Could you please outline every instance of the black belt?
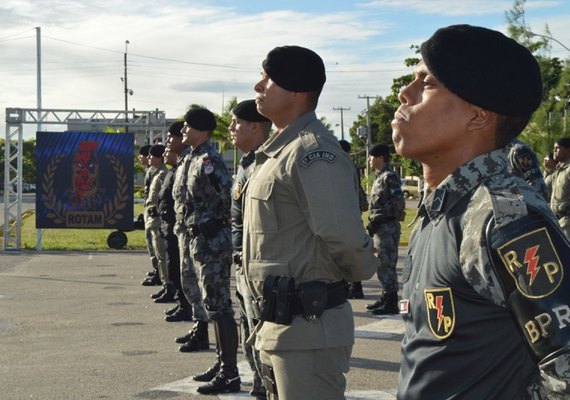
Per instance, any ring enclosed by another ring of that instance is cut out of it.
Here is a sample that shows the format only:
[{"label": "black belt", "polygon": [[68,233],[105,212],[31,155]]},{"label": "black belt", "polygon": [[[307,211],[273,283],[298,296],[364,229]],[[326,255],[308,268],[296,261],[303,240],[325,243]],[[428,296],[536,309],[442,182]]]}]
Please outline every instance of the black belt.
[{"label": "black belt", "polygon": [[[325,309],[333,308],[343,304],[347,301],[346,285],[344,281],[334,282],[335,283],[326,284],[327,292],[327,299]],[[294,315],[301,314],[305,313],[300,296],[301,287],[295,291],[297,295],[293,297],[292,306],[292,314]],[[306,318],[315,320],[316,316],[305,315]]]},{"label": "black belt", "polygon": [[211,219],[204,222],[196,224],[190,225],[188,230],[191,238],[194,238],[201,235],[205,238],[209,239],[215,237],[220,230],[221,230],[228,225],[225,221],[218,219]]}]

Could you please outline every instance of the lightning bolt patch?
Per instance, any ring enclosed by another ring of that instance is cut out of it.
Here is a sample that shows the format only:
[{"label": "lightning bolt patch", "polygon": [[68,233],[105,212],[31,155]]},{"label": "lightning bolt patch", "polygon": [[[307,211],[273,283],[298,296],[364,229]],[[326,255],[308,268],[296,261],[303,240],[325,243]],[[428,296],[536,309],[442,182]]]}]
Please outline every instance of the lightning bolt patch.
[{"label": "lightning bolt patch", "polygon": [[441,329],[441,325],[443,321],[443,297],[441,296],[436,296],[436,304],[437,314],[438,326],[438,330]]},{"label": "lightning bolt patch", "polygon": [[538,266],[538,262],[540,257],[536,256],[536,254],[540,246],[541,245],[535,245],[535,246],[528,248],[525,253],[524,261],[527,265],[527,273],[530,277],[529,287],[530,285],[531,287],[539,271],[540,267]]}]

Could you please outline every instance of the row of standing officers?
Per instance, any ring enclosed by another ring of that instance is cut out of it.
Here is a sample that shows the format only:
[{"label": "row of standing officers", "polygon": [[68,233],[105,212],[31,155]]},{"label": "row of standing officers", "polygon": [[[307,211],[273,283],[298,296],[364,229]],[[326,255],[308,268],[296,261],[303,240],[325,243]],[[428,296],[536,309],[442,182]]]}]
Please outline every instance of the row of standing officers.
[{"label": "row of standing officers", "polygon": [[[372,308],[384,313],[400,312],[405,325],[398,393],[398,399],[532,399],[563,398],[569,394],[568,280],[563,269],[570,245],[553,213],[538,192],[508,170],[509,147],[540,103],[542,88],[538,65],[528,50],[498,32],[478,27],[458,25],[440,29],[421,46],[422,61],[414,68],[414,80],[399,93],[401,105],[392,121],[393,139],[398,154],[421,161],[424,169],[424,196],[404,264],[402,297],[398,302],[396,273],[384,281],[385,296]],[[208,139],[217,124],[212,113],[202,108],[187,111],[182,128],[169,131],[166,153],[177,152],[172,181],[172,207],[153,211],[152,184],[145,211],[150,218],[157,214],[177,238],[181,278],[179,286],[196,323],[186,339],[189,347],[207,342],[207,323],[213,321],[218,356],[210,369],[193,377],[205,383],[197,389],[202,394],[239,391],[240,381],[236,363],[238,336],[230,298],[230,273],[232,262],[237,270],[238,293],[250,334],[245,336],[256,380],[251,394],[258,398],[285,399],[343,399],[354,338],[354,319],[344,283],[366,280],[393,261],[398,253],[373,255],[374,242],[362,225],[358,195],[359,183],[354,166],[335,138],[316,117],[315,110],[326,79],[324,63],[314,51],[296,46],[281,46],[270,51],[263,62],[261,79],[254,87],[256,98],[237,105],[230,130],[235,144],[245,152],[233,186],[225,164]],[[369,210],[374,241],[397,240],[403,204],[391,210]],[[259,140],[247,146],[239,133],[260,129]],[[383,184],[397,194],[400,180],[387,172]],[[372,155],[387,164],[390,155],[377,147]],[[277,132],[266,139],[271,123]]]}]

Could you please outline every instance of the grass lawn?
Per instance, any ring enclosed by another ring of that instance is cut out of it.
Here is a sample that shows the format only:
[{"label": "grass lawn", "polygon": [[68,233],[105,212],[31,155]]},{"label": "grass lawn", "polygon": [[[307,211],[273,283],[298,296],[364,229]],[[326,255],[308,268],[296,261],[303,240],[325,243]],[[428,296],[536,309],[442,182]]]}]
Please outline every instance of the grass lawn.
[{"label": "grass lawn", "polygon": [[[111,250],[107,244],[107,237],[114,230],[102,229],[42,229],[42,249],[46,251],[60,250],[75,251],[90,251]],[[21,248],[27,250],[35,250],[37,245],[37,231],[35,227],[35,215],[33,212],[28,214],[24,218],[22,228],[22,241]],[[136,230],[137,231],[126,232],[128,242],[124,249],[131,250],[135,249],[144,250],[146,247],[145,242],[144,231]],[[417,209],[407,209],[405,221],[402,224],[402,231],[400,245],[407,246],[412,227],[407,227],[416,215]],[[142,212],[142,204],[135,204],[134,215],[136,216]],[[367,222],[367,213],[363,213],[362,215],[364,226]]]}]

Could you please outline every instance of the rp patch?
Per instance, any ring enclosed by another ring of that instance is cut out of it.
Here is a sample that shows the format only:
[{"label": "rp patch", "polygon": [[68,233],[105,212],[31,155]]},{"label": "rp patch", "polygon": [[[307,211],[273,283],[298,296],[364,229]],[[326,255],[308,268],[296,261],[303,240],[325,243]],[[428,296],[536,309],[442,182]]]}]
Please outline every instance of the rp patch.
[{"label": "rp patch", "polygon": [[435,337],[441,340],[448,338],[453,332],[455,324],[455,312],[452,292],[451,288],[438,288],[436,289],[424,289],[424,295],[428,320],[430,329]]},{"label": "rp patch", "polygon": [[563,267],[548,231],[543,227],[515,238],[499,248],[498,252],[502,261],[521,294],[529,298],[544,298],[553,293],[561,285],[563,278]]}]

